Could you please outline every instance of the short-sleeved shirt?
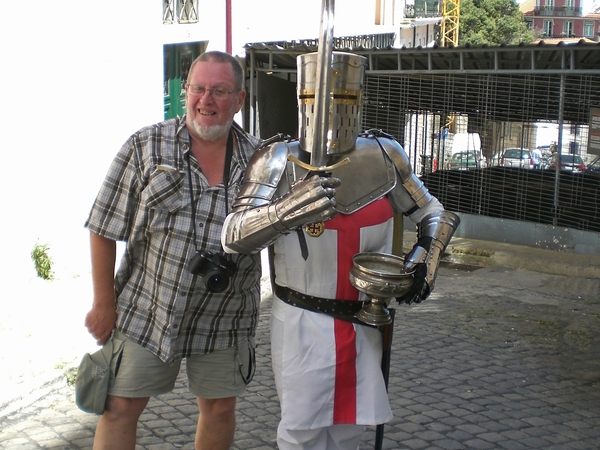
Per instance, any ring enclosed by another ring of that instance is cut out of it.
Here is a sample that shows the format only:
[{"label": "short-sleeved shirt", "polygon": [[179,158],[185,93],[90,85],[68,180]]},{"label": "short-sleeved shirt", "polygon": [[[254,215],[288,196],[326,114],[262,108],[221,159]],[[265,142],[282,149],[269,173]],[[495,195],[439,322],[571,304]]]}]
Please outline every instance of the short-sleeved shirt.
[{"label": "short-sleeved shirt", "polygon": [[[224,185],[210,186],[190,150],[191,146],[184,118],[176,118],[143,128],[131,136],[113,160],[85,225],[92,232],[114,241],[126,241],[125,251],[115,277],[117,328],[138,343],[167,362],[194,354],[203,354],[233,346],[239,337],[253,336],[256,329],[260,299],[260,255],[229,255],[237,269],[231,274],[229,286],[223,293],[207,289],[204,276],[191,274],[186,266],[198,251],[224,254],[219,240],[226,213]],[[247,163],[259,142],[234,124],[232,128],[235,136],[228,191],[229,212],[239,190]],[[192,195],[195,203],[195,218],[192,213]],[[189,176],[192,180],[193,194],[190,190]]]}]

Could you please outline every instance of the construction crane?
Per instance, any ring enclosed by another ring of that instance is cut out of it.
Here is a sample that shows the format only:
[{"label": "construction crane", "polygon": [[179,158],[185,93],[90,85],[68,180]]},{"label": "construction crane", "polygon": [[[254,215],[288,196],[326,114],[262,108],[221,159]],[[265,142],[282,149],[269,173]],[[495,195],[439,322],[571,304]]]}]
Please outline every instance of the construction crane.
[{"label": "construction crane", "polygon": [[460,5],[460,0],[442,0],[442,17],[440,41],[440,47],[447,47],[451,45],[457,48],[458,44],[459,25]]},{"label": "construction crane", "polygon": [[[440,47],[458,46],[459,21],[460,9],[460,0],[442,0],[442,17],[440,39]],[[442,128],[454,132],[455,122],[455,118],[453,114],[447,116],[444,124]]]}]

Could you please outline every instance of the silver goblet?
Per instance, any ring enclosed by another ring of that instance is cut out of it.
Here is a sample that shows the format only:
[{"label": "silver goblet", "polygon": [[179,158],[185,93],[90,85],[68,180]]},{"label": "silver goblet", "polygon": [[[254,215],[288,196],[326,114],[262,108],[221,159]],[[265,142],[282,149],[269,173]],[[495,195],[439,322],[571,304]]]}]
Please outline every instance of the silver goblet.
[{"label": "silver goblet", "polygon": [[357,313],[357,318],[366,324],[377,326],[389,324],[392,320],[387,305],[391,299],[405,295],[411,288],[414,282],[413,271],[405,271],[402,257],[384,253],[364,252],[354,255],[352,267],[349,274],[350,281],[355,288],[369,296],[371,300]]}]

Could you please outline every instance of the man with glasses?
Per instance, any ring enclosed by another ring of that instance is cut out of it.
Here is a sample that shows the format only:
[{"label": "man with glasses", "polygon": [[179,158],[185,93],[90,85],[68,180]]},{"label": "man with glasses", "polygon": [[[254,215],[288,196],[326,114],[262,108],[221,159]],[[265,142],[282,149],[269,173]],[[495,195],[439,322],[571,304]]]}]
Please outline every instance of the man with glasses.
[{"label": "man with glasses", "polygon": [[[247,163],[259,143],[233,122],[234,115],[242,108],[245,98],[243,70],[235,58],[223,52],[207,52],[192,62],[186,85],[187,115],[146,127],[133,134],[115,157],[85,224],[91,233],[93,304],[84,321],[91,335],[102,345],[110,338],[114,346],[107,402],[97,427],[94,449],[135,449],[137,421],[151,397],[172,391],[182,362],[185,357],[190,392],[196,395],[200,412],[195,441],[196,450],[229,449],[234,437],[236,397],[243,393],[254,372],[254,339],[260,300],[260,255],[226,255],[221,247],[220,238],[223,222],[239,189]],[[126,241],[123,258],[115,276],[116,241]]]}]

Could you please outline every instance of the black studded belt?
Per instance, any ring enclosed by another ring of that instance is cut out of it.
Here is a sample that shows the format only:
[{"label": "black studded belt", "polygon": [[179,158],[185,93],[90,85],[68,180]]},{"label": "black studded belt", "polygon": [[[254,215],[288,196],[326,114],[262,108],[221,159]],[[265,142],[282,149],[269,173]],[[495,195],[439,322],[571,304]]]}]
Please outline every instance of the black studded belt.
[{"label": "black studded belt", "polygon": [[343,320],[363,325],[368,325],[359,320],[356,316],[366,302],[361,301],[328,299],[307,295],[286,287],[275,285],[275,292],[276,296],[289,305],[301,308],[314,312],[321,313]]}]

